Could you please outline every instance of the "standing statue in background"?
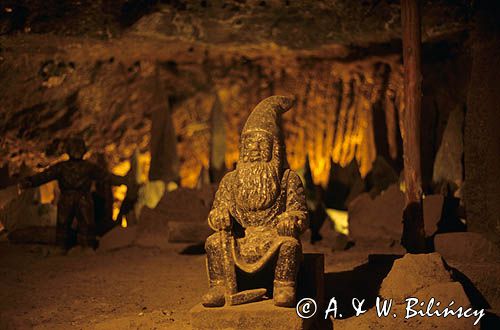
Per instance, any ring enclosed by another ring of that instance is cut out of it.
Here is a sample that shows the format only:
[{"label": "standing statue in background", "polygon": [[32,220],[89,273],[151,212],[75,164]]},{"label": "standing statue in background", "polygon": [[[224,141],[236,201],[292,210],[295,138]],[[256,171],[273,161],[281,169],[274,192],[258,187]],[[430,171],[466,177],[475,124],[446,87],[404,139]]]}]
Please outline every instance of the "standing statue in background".
[{"label": "standing statue in background", "polygon": [[205,307],[241,304],[257,300],[266,294],[266,288],[252,288],[246,291],[239,290],[237,280],[237,271],[255,276],[269,266],[273,271],[273,299],[276,306],[292,307],[295,303],[297,273],[302,259],[302,249],[299,238],[300,234],[308,227],[307,211],[304,191],[301,180],[297,174],[286,167],[284,141],[280,126],[280,115],[292,107],[294,99],[282,96],[272,96],[259,103],[251,113],[245,125],[241,136],[239,161],[235,170],[226,174],[220,183],[208,220],[209,225],[215,232],[206,241],[208,274],[210,287],[202,302]]},{"label": "standing statue in background", "polygon": [[50,167],[43,172],[27,178],[21,183],[21,188],[30,188],[38,186],[53,180],[57,180],[61,192],[57,207],[56,243],[66,251],[70,246],[70,241],[72,230],[73,219],[76,218],[78,227],[77,230],[77,239],[79,246],[96,248],[96,228],[94,216],[94,209],[93,200],[91,194],[91,186],[93,181],[108,182],[114,185],[126,184],[125,179],[121,177],[113,175],[100,167],[83,159],[86,149],[84,141],[78,138],[68,139],[65,145],[69,160],[60,162]]}]

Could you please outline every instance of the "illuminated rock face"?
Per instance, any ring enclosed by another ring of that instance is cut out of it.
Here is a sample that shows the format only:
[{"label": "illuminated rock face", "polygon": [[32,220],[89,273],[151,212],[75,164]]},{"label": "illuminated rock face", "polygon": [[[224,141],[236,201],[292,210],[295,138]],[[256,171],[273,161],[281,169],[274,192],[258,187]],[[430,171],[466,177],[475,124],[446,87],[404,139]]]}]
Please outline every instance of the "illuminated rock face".
[{"label": "illuminated rock face", "polygon": [[[0,19],[0,34],[24,32],[39,33],[53,33],[57,35],[95,37],[104,39],[116,37],[131,32],[152,37],[160,36],[164,38],[173,37],[213,44],[248,44],[271,43],[295,49],[308,49],[330,44],[357,45],[389,42],[400,37],[400,3],[393,1],[366,0],[354,2],[350,0],[303,0],[299,1],[279,0],[211,0],[207,1],[193,0],[159,1],[129,0],[87,0],[62,2],[54,0],[24,0],[5,4],[1,8],[3,13]],[[471,9],[468,1],[438,1],[422,1],[423,23],[422,33],[424,40],[463,30]]]},{"label": "illuminated rock face", "polygon": [[[402,156],[397,147],[398,132],[397,122],[401,91],[400,58],[390,55],[401,51],[391,43],[399,34],[399,3],[337,1],[333,4],[325,1],[178,1],[159,6],[138,6],[138,1],[98,1],[41,6],[41,1],[31,0],[7,10],[1,19],[2,47],[0,51],[0,163],[9,163],[15,173],[23,162],[34,168],[44,168],[58,159],[60,142],[75,134],[83,136],[91,152],[105,152],[111,168],[132,156],[135,149],[145,152],[149,150],[153,113],[170,103],[176,135],[181,184],[194,187],[202,168],[209,168],[211,132],[210,118],[215,100],[219,100],[227,132],[224,158],[227,167],[231,169],[238,156],[238,134],[250,110],[248,106],[272,94],[296,95],[297,111],[284,116],[289,163],[294,170],[300,168],[309,154],[315,183],[326,184],[331,160],[343,166],[356,158],[363,176],[369,171],[377,153],[392,159]],[[424,41],[429,42],[467,29],[468,6],[433,2],[424,4]],[[55,18],[47,21],[36,19],[43,16]],[[385,127],[382,133],[373,126]]]},{"label": "illuminated rock face", "polygon": [[[267,75],[251,77],[253,73],[249,70],[247,82],[242,86],[229,79],[221,82],[229,87],[218,90],[223,107],[228,114],[228,122],[231,127],[241,128],[245,115],[249,109],[245,109],[244,102],[253,103],[260,97],[265,97],[275,92],[297,95],[297,107],[296,112],[284,115],[288,161],[293,169],[302,168],[308,154],[314,181],[326,185],[330,171],[330,159],[342,166],[346,166],[355,158],[360,165],[360,171],[363,176],[367,174],[377,154],[374,127],[374,116],[382,116],[387,130],[384,143],[389,146],[389,157],[394,158],[398,157],[397,144],[397,112],[401,105],[401,78],[400,69],[395,60],[387,59],[385,61],[368,61],[346,64],[325,61],[317,63],[308,68],[296,63],[296,67],[290,67],[283,71],[277,69],[269,70]],[[231,167],[238,157],[237,143],[238,139],[237,133],[228,131],[227,138],[226,166]]]},{"label": "illuminated rock face", "polygon": [[[390,58],[379,61],[366,61],[344,64],[328,61],[320,61],[309,67],[293,62],[286,68],[272,62],[266,67],[257,62],[236,63],[227,75],[222,74],[224,62],[212,70],[212,85],[201,85],[201,91],[194,91],[172,104],[173,123],[177,136],[181,183],[187,186],[194,186],[203,167],[209,168],[211,127],[210,115],[217,97],[224,115],[226,131],[226,167],[231,169],[238,156],[238,134],[250,110],[247,104],[255,104],[259,98],[270,96],[273,92],[297,95],[297,112],[284,116],[288,161],[293,169],[302,168],[308,154],[314,179],[318,183],[327,184],[331,160],[344,166],[354,159],[358,160],[362,176],[368,172],[377,153],[373,124],[375,115],[382,116],[387,128],[386,143],[389,147],[391,157],[397,157],[397,112],[400,105],[401,88],[399,66]],[[18,100],[26,104],[37,102],[36,105],[25,108],[18,115],[6,116],[3,128],[6,135],[2,160],[9,160],[18,166],[24,161],[35,168],[39,163],[42,167],[55,160],[58,154],[56,141],[63,140],[73,132],[80,132],[86,139],[92,151],[104,151],[113,166],[132,156],[134,149],[147,150],[149,145],[152,111],[169,101],[159,96],[166,91],[151,89],[159,77],[152,76],[117,74],[116,68],[124,64],[105,63],[91,86],[77,85],[71,95],[58,101],[44,102],[27,95]],[[41,98],[67,92],[72,80],[81,80],[87,73],[84,67],[81,73],[75,72],[66,77],[67,81],[60,86],[50,88],[39,86],[44,92],[36,92]],[[165,72],[163,78],[172,85],[171,79],[189,79],[184,77],[168,77]],[[23,126],[23,122],[40,122],[40,126],[36,125]],[[14,107],[14,102],[3,106]]]}]

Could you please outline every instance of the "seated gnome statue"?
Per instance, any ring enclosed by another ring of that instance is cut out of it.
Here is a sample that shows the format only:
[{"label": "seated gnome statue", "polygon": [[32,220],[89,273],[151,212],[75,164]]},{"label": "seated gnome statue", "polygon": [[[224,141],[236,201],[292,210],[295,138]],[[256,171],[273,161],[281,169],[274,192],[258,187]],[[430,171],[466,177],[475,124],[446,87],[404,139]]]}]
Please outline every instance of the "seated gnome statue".
[{"label": "seated gnome statue", "polygon": [[281,96],[272,96],[259,103],[251,113],[245,125],[241,136],[239,161],[235,170],[226,174],[220,183],[208,220],[209,226],[216,232],[206,239],[206,245],[208,273],[210,287],[202,302],[205,307],[215,307],[241,304],[258,300],[266,294],[266,288],[252,288],[246,291],[238,291],[237,273],[256,275],[269,265],[274,272],[273,293],[274,305],[292,308],[295,303],[297,273],[302,259],[302,251],[299,236],[308,226],[307,210],[304,191],[301,180],[296,173],[285,167],[285,147],[280,126],[280,115],[290,109],[294,102],[292,98]]}]

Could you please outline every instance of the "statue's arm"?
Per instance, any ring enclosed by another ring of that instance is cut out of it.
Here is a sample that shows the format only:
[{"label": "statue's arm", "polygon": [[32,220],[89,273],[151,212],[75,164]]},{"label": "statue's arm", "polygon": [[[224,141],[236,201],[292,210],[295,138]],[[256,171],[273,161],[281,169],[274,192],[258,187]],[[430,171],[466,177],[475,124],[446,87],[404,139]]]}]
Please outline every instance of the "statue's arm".
[{"label": "statue's arm", "polygon": [[215,231],[223,230],[227,230],[231,228],[231,222],[229,210],[230,210],[230,183],[232,179],[232,173],[230,172],[224,176],[219,185],[219,187],[215,195],[215,198],[210,212],[208,218],[208,223],[211,228]]},{"label": "statue's arm", "polygon": [[56,180],[59,175],[60,169],[60,163],[59,163],[52,166],[51,166],[44,171],[42,172],[26,178],[23,180],[21,184],[22,188],[25,188],[36,187],[53,180]]},{"label": "statue's arm", "polygon": [[127,184],[127,180],[126,177],[115,175],[103,168],[95,164],[89,163],[91,167],[91,171],[93,180],[100,181],[105,181],[110,183],[111,185],[116,186],[124,184]]},{"label": "statue's arm", "polygon": [[290,171],[288,178],[287,188],[287,192],[286,209],[287,218],[291,219],[295,222],[298,232],[301,233],[307,229],[309,225],[305,195],[304,187],[300,178],[294,171]]}]

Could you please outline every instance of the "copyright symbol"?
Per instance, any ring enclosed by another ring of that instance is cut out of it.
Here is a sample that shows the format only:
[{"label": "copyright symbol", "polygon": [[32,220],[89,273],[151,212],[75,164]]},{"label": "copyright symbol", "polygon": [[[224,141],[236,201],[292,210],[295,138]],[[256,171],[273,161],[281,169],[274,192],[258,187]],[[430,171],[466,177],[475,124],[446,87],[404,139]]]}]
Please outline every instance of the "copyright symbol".
[{"label": "copyright symbol", "polygon": [[297,303],[296,308],[296,312],[299,317],[303,319],[306,319],[310,318],[314,316],[317,310],[317,305],[314,299],[308,298],[303,298]]}]

